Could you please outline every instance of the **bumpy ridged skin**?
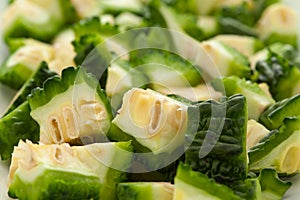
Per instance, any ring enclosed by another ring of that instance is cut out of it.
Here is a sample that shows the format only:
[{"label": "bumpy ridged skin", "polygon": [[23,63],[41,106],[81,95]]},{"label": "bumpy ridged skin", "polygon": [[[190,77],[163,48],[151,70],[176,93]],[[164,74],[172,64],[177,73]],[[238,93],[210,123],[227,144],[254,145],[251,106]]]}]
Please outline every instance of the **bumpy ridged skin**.
[{"label": "bumpy ridged skin", "polygon": [[278,101],[288,98],[298,93],[297,88],[299,87],[300,71],[298,67],[291,61],[279,54],[274,52],[270,51],[267,59],[262,61],[257,62],[256,66],[256,70],[257,70],[259,74],[258,79],[259,82],[264,82],[268,84],[272,95],[275,100]]},{"label": "bumpy ridged skin", "polygon": [[42,62],[39,67],[29,80],[28,79],[19,91],[18,90],[17,98],[16,96],[10,107],[6,112],[5,115],[12,111],[18,106],[22,103],[27,100],[27,96],[30,94],[31,90],[37,87],[41,87],[46,79],[47,79],[57,74],[53,72],[48,69],[48,66],[46,62]]},{"label": "bumpy ridged skin", "polygon": [[0,154],[2,159],[5,160],[11,158],[11,154],[15,145],[17,145],[20,139],[29,139],[34,142],[37,142],[39,138],[39,126],[30,115],[30,109],[29,105],[27,101],[26,101],[20,105],[0,120]]},{"label": "bumpy ridged skin", "polygon": [[31,110],[30,115],[40,124],[40,142],[47,144],[69,142],[77,144],[103,141],[109,129],[112,117],[112,111],[108,100],[105,93],[101,88],[97,80],[92,74],[86,73],[84,67],[78,67],[76,68],[70,67],[62,70],[62,77],[54,76],[46,80],[43,85],[43,88],[34,88],[28,98]]},{"label": "bumpy ridged skin", "polygon": [[[60,170],[46,170],[39,178],[32,183],[27,183],[23,181],[18,177],[15,177],[14,181],[12,182],[8,193],[10,197],[20,197],[19,200],[54,200],[52,199],[61,200],[79,200],[86,199],[84,200],[93,199],[100,199],[100,194],[101,184],[99,178],[96,176],[89,176],[82,174],[62,171]],[[28,188],[35,188],[32,190]]]},{"label": "bumpy ridged skin", "polygon": [[[246,141],[247,110],[245,97],[241,95],[236,95],[227,99],[223,99],[221,102],[209,101],[199,103],[199,109],[200,117],[198,131],[191,145],[185,153],[185,163],[190,164],[193,169],[201,172],[216,180],[218,182],[225,182],[245,179],[247,175]],[[200,149],[203,144],[208,145],[205,138],[211,143],[215,141],[217,142],[204,158],[199,158]],[[226,111],[226,118],[222,117],[222,113],[225,116]],[[224,124],[222,128],[222,123]]]},{"label": "bumpy ridged skin", "polygon": [[98,85],[97,79],[91,74],[85,72],[83,67],[79,67],[77,68],[69,67],[62,71],[61,79],[59,76],[54,76],[46,81],[43,86],[43,88],[38,88],[34,89],[28,99],[31,109],[33,110],[48,103],[52,98],[59,94],[64,92],[75,83],[79,84],[85,82],[91,87],[95,87],[97,93],[101,100],[103,101],[111,118],[111,112],[108,100],[103,90]]}]

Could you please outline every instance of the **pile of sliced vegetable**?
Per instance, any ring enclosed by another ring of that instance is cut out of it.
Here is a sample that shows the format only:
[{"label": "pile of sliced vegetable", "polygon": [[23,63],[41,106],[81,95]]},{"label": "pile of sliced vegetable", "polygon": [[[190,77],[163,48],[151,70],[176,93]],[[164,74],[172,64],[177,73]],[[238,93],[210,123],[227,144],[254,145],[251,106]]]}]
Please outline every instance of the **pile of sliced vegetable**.
[{"label": "pile of sliced vegetable", "polygon": [[[134,200],[147,199],[151,200],[234,199],[281,199],[292,184],[288,178],[300,172],[300,59],[298,49],[297,17],[294,10],[277,0],[121,0],[11,0],[3,15],[3,36],[10,53],[0,68],[0,82],[18,91],[0,120],[0,154],[2,160],[10,160],[7,191],[10,198],[26,199],[75,199]],[[199,51],[191,47],[199,47]]]}]

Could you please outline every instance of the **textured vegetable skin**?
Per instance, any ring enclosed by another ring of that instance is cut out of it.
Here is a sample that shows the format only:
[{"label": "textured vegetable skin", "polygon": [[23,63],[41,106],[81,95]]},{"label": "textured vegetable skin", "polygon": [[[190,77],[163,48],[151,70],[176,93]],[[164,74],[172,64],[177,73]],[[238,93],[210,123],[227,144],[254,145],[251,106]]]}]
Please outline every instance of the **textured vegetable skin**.
[{"label": "textured vegetable skin", "polygon": [[29,139],[34,142],[37,142],[39,138],[39,125],[35,121],[30,115],[30,107],[27,101],[26,101],[16,108],[0,120],[0,153],[2,160],[6,160],[11,158],[11,154],[15,145],[17,145],[20,139]]},{"label": "textured vegetable skin", "polygon": [[[41,199],[48,200],[56,199],[59,200],[63,200],[100,199],[100,191],[101,185],[98,176],[86,176],[78,173],[66,172],[58,170],[45,170],[42,176],[29,185],[18,178],[13,181],[8,192],[8,195],[13,198],[17,198],[22,193],[22,197],[18,199],[29,200]],[[28,187],[29,188],[34,188],[34,190],[24,189]],[[74,188],[78,188],[75,191]]]},{"label": "textured vegetable skin", "polygon": [[[185,163],[186,163],[192,166],[193,170],[199,171],[216,180],[217,182],[226,183],[238,180],[242,180],[246,179],[248,170],[247,163],[246,138],[247,112],[246,98],[241,95],[235,95],[228,98],[224,98],[219,102],[209,100],[198,104],[200,117],[198,131],[191,145],[185,153]],[[213,144],[216,143],[208,153],[209,145]]]}]

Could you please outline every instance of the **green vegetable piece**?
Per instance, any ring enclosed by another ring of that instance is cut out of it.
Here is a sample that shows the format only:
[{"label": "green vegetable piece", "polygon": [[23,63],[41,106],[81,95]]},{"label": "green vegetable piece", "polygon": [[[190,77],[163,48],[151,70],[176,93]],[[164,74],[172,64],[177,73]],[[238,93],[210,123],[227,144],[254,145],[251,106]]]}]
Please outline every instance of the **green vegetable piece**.
[{"label": "green vegetable piece", "polygon": [[[21,141],[14,151],[9,174],[9,196],[21,199],[103,199],[111,200],[116,199],[116,185],[124,179],[124,172],[116,169],[121,169],[126,171],[131,161],[132,153],[132,149],[130,142],[116,143],[96,143],[84,146],[77,146],[71,147],[67,144],[57,145],[41,145],[33,144],[29,141],[25,142]],[[28,158],[31,162],[26,162]],[[34,187],[34,192],[30,189]]]},{"label": "green vegetable piece", "polygon": [[269,85],[270,91],[274,99],[277,101],[287,98],[299,93],[299,89],[300,71],[298,67],[295,64],[284,57],[270,50],[267,60],[258,61],[255,67],[259,74],[258,77],[258,82],[265,82]]},{"label": "green vegetable piece", "polygon": [[266,42],[267,44],[271,44],[275,42],[281,42],[290,44],[297,48],[298,43],[297,16],[296,12],[291,8],[281,3],[277,3],[270,6],[264,11],[256,26],[256,28],[260,38]]},{"label": "green vegetable piece", "polygon": [[20,105],[4,117],[0,119],[0,153],[2,160],[6,160],[11,158],[11,154],[15,145],[17,145],[20,139],[29,139],[34,142],[37,142],[39,138],[39,126],[30,115],[30,109],[29,105],[27,101],[26,101]]},{"label": "green vegetable piece", "polygon": [[118,200],[158,200],[156,199],[172,200],[173,198],[173,187],[174,186],[169,183],[159,182],[129,182],[125,183],[122,183],[118,184],[117,188]]},{"label": "green vegetable piece", "polygon": [[257,145],[250,149],[248,153],[249,159],[249,168],[256,171],[266,168],[274,169],[279,173],[283,173],[290,174],[300,171],[299,167],[298,162],[294,162],[297,160],[300,150],[299,149],[299,143],[300,139],[299,135],[300,131],[300,118],[285,118],[281,127],[270,132],[268,136],[262,140]]},{"label": "green vegetable piece", "polygon": [[[242,94],[246,97],[247,101],[248,113],[248,117],[251,119],[258,120],[261,114],[266,108],[275,103],[275,101],[262,90],[257,84],[250,81],[233,76],[229,76],[231,77],[226,77],[221,80],[213,80],[212,84],[216,90],[220,90],[221,91],[224,86],[226,93],[226,95],[229,96],[240,93],[241,94]],[[219,85],[221,84],[222,86]]]},{"label": "green vegetable piece", "polygon": [[48,69],[48,66],[46,62],[42,62],[39,67],[33,74],[25,83],[17,93],[10,104],[8,108],[8,109],[4,115],[6,115],[12,111],[21,104],[27,100],[27,96],[31,93],[31,90],[37,87],[42,87],[43,84],[45,80],[57,74],[53,72]]},{"label": "green vegetable piece", "polygon": [[179,200],[213,199],[241,199],[241,198],[234,194],[232,190],[226,186],[221,184],[216,183],[213,179],[210,179],[205,175],[201,173],[193,171],[189,165],[180,164],[178,168],[175,180],[174,200]]},{"label": "green vegetable piece", "polygon": [[163,153],[171,153],[179,147],[184,145],[185,134],[192,132],[193,127],[188,126],[189,121],[194,122],[191,112],[192,107],[149,89],[146,90],[138,88],[134,88],[125,93],[122,105],[113,121],[114,124],[127,134],[133,136],[142,145],[148,148],[156,155]]},{"label": "green vegetable piece", "polygon": [[72,6],[70,0],[49,0],[41,2],[36,0],[29,0],[25,1],[15,1],[9,5],[4,14],[4,19],[5,23],[3,25],[4,35],[4,39],[7,40],[10,38],[27,37],[34,38],[43,41],[49,42],[58,31],[64,26],[69,23],[73,22],[77,19],[75,11]]},{"label": "green vegetable piece", "polygon": [[240,53],[235,49],[221,42],[211,40],[213,41],[205,41],[201,43],[201,47],[202,47],[204,51],[203,55],[200,55],[201,67],[205,69],[205,72],[214,73],[212,70],[212,65],[217,68],[221,76],[227,76],[234,75],[239,77],[248,79],[251,77],[251,73],[250,64],[246,56],[245,56]]},{"label": "green vegetable piece", "polygon": [[235,95],[228,98],[222,98],[220,102],[212,100],[198,103],[200,117],[198,130],[196,136],[188,139],[193,141],[185,153],[185,163],[191,165],[193,169],[207,175],[209,177],[214,179],[218,182],[226,184],[239,180],[245,180],[247,176],[248,170],[247,157],[246,142],[247,110],[246,98],[241,95]]},{"label": "green vegetable piece", "polygon": [[142,49],[131,52],[130,57],[130,62],[132,66],[141,71],[144,72],[149,79],[149,82],[154,85],[161,85],[166,87],[171,86],[194,86],[202,82],[202,78],[199,71],[190,62],[175,54],[168,51],[153,49]]},{"label": "green vegetable piece", "polygon": [[14,89],[18,89],[29,79],[32,74],[39,66],[42,61],[50,62],[54,56],[54,50],[52,46],[48,44],[40,42],[36,40],[30,39],[23,39],[22,43],[24,44],[19,47],[14,53],[12,53],[2,65],[0,69],[0,82],[4,83]]},{"label": "green vegetable piece", "polygon": [[61,78],[57,76],[50,78],[44,83],[43,88],[37,88],[33,90],[28,99],[31,109],[30,115],[37,121],[40,126],[40,141],[46,144],[70,142],[80,143],[101,141],[109,129],[112,117],[112,111],[108,100],[104,92],[100,87],[97,80],[92,74],[86,73],[82,67],[75,68],[70,67],[63,70]]},{"label": "green vegetable piece", "polygon": [[275,170],[271,169],[264,169],[260,172],[259,179],[260,183],[262,192],[262,199],[267,200],[281,200],[286,192],[290,187],[292,183],[290,182],[284,181],[279,178]]},{"label": "green vegetable piece", "polygon": [[299,94],[290,98],[277,102],[273,105],[263,112],[260,118],[261,123],[265,126],[270,130],[278,128],[282,125],[285,118],[288,117],[299,117],[300,113],[298,109],[299,108],[300,98],[300,94]]}]

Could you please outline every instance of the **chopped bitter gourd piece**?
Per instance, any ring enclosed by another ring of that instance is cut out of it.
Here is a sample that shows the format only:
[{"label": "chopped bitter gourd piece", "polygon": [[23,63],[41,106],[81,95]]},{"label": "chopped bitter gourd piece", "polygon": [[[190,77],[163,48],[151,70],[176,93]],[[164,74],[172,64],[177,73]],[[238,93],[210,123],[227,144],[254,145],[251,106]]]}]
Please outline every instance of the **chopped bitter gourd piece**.
[{"label": "chopped bitter gourd piece", "polygon": [[189,127],[187,127],[189,118],[188,113],[188,107],[185,103],[180,102],[149,89],[146,90],[137,88],[134,88],[125,93],[123,98],[123,102],[121,107],[113,121],[113,123],[126,133],[134,137],[139,143],[148,148],[155,154],[158,154],[163,152],[170,153],[180,146],[184,144],[185,135],[188,131]]},{"label": "chopped bitter gourd piece", "polygon": [[[125,167],[124,170],[129,166],[132,154],[131,152],[130,142],[122,143],[95,143],[90,145],[71,147],[67,144],[38,145],[34,144],[27,140],[26,142],[20,141],[19,145],[14,150],[9,173],[9,196],[21,199],[103,199],[116,199],[116,195],[115,190],[116,184],[122,180],[124,172],[115,170],[111,167]],[[128,152],[128,154],[122,153],[122,150]],[[123,156],[123,160],[117,156]],[[113,160],[118,159],[117,163]],[[35,188],[34,191],[30,188]]]},{"label": "chopped bitter gourd piece", "polygon": [[31,93],[31,90],[37,87],[41,87],[46,79],[47,79],[57,74],[53,72],[48,69],[48,66],[46,62],[42,62],[38,68],[33,74],[25,83],[21,88],[16,94],[8,107],[8,108],[5,114],[6,115],[12,111],[21,104],[27,100],[27,96]]},{"label": "chopped bitter gourd piece", "polygon": [[4,117],[0,119],[0,153],[2,160],[6,160],[10,158],[13,151],[13,147],[17,145],[20,139],[29,139],[34,142],[37,142],[39,138],[39,126],[30,115],[30,109],[29,105],[27,101],[26,101],[20,105]]},{"label": "chopped bitter gourd piece", "polygon": [[252,119],[247,121],[247,140],[246,145],[247,143],[247,149],[249,149],[257,144],[262,139],[267,136],[267,135],[270,131],[263,126],[263,125],[256,121]]},{"label": "chopped bitter gourd piece", "polygon": [[259,50],[263,48],[263,44],[261,41],[254,37],[237,35],[229,35],[231,34],[225,35],[226,34],[222,35],[218,35],[212,38],[211,40],[219,41],[224,43],[225,44],[234,48],[244,55],[246,56],[250,56],[252,55]]},{"label": "chopped bitter gourd piece", "polygon": [[288,117],[300,117],[299,104],[300,106],[300,94],[299,94],[289,98],[285,99],[278,102],[277,102],[264,111],[260,117],[260,121],[264,126],[270,130],[272,130],[278,128],[282,125],[285,118]]},{"label": "chopped bitter gourd piece", "polygon": [[249,168],[252,170],[258,171],[262,169],[267,168],[275,169],[278,173],[282,173],[291,174],[300,171],[300,163],[298,158],[300,151],[300,118],[285,118],[281,127],[270,132],[268,136],[262,140],[257,145],[250,149],[248,153],[249,159]]},{"label": "chopped bitter gourd piece", "polygon": [[235,195],[231,189],[224,185],[215,182],[214,180],[199,172],[192,171],[190,166],[184,164],[180,164],[177,170],[177,173],[175,179],[174,200],[187,200],[210,199],[219,200],[226,199],[237,200],[241,200],[240,196]]},{"label": "chopped bitter gourd piece", "polygon": [[262,195],[262,199],[265,200],[281,200],[286,192],[290,187],[293,184],[290,182],[284,181],[279,178],[277,173],[276,170],[270,169],[263,169],[260,173],[259,177],[258,178],[260,182],[261,189]]},{"label": "chopped bitter gourd piece", "polygon": [[108,69],[107,79],[106,86],[106,90],[107,96],[111,98],[111,104],[113,108],[117,110],[121,104],[122,102],[122,98],[125,92],[134,87],[144,87],[144,85],[148,83],[148,79],[145,74],[144,74],[140,71],[133,68],[129,65],[128,61],[119,59],[119,60],[111,64]]},{"label": "chopped bitter gourd piece", "polygon": [[266,108],[275,103],[275,101],[259,87],[257,83],[252,82],[249,80],[242,79],[235,76],[231,76],[227,77],[224,77],[220,82],[219,78],[212,82],[214,88],[218,90],[219,88],[222,92],[223,87],[225,88],[226,96],[230,96],[239,93],[244,95],[247,99],[248,113],[248,117],[251,119],[258,120],[261,114]]},{"label": "chopped bitter gourd piece", "polygon": [[25,45],[20,46],[15,52],[11,54],[3,64],[0,69],[0,81],[5,84],[15,89],[19,89],[28,79],[32,74],[38,67],[42,61],[48,62],[52,60],[54,56],[54,50],[52,46],[48,44],[40,42],[36,40],[30,39],[24,39],[23,44]]},{"label": "chopped bitter gourd piece", "polygon": [[63,26],[69,22],[76,20],[76,15],[70,2],[70,0],[48,0],[44,1],[30,0],[23,0],[21,1],[15,1],[11,4],[8,7],[4,13],[3,25],[4,37],[7,41],[10,38],[27,37],[34,38],[40,40],[49,42],[52,38]]},{"label": "chopped bitter gourd piece", "polygon": [[202,78],[198,69],[188,61],[176,54],[168,51],[161,50],[148,48],[149,49],[142,49],[130,52],[130,62],[133,67],[144,72],[149,79],[149,83],[155,85],[161,85],[166,87],[171,86],[193,86],[198,84],[202,82]]},{"label": "chopped bitter gourd piece", "polygon": [[44,83],[43,88],[37,88],[32,91],[28,98],[31,109],[30,115],[37,121],[40,126],[40,142],[46,144],[70,142],[96,142],[102,140],[105,135],[109,130],[112,117],[112,113],[109,102],[103,90],[101,89],[97,80],[92,74],[86,73],[82,67],[75,68],[70,67],[63,70],[61,78],[57,76],[50,78]]},{"label": "chopped bitter gourd piece", "polygon": [[268,84],[273,98],[277,101],[287,98],[299,93],[300,83],[300,71],[293,61],[289,60],[285,57],[281,55],[270,50],[267,59],[257,62],[255,67],[258,73],[258,82],[264,82]]},{"label": "chopped bitter gourd piece", "polygon": [[287,43],[297,47],[298,41],[297,42],[298,37],[297,24],[298,26],[297,16],[296,12],[291,8],[281,3],[277,3],[270,6],[263,12],[261,17],[258,22],[256,27],[260,38],[269,44],[277,42]]},{"label": "chopped bitter gourd piece", "polygon": [[248,171],[246,141],[246,129],[248,116],[247,113],[247,109],[246,98],[241,95],[235,95],[228,98],[224,97],[219,102],[212,100],[198,103],[199,111],[199,117],[200,115],[198,130],[190,146],[185,153],[185,163],[186,163],[192,166],[193,170],[199,171],[214,179],[218,182],[226,184],[234,181],[246,179]]},{"label": "chopped bitter gourd piece", "polygon": [[124,183],[119,183],[117,187],[117,192],[118,200],[155,200],[159,199],[168,200],[172,200],[173,198],[173,193],[174,187],[172,184],[164,182],[128,182]]},{"label": "chopped bitter gourd piece", "polygon": [[203,55],[200,55],[201,64],[203,69],[210,74],[215,75],[213,70],[211,72],[213,64],[217,69],[221,76],[226,76],[235,75],[239,77],[250,78],[251,74],[250,64],[246,57],[240,53],[235,49],[221,42],[217,41],[205,41],[200,44],[204,51]]}]

